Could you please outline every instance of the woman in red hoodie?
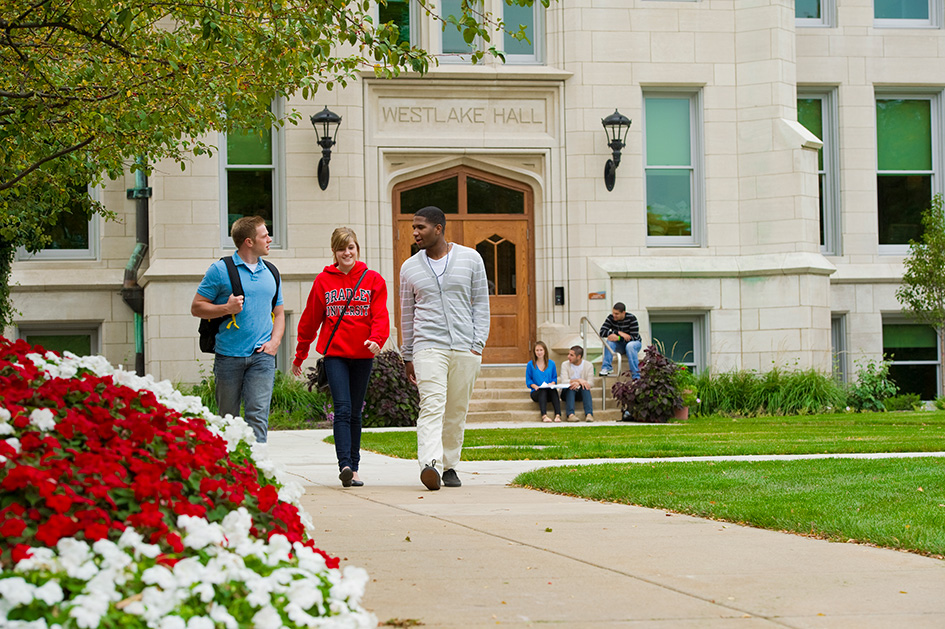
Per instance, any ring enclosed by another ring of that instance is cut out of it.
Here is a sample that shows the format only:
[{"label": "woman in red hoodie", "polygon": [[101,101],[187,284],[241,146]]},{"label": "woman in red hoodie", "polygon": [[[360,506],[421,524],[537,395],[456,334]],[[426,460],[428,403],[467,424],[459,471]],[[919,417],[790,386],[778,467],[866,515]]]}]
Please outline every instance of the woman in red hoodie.
[{"label": "woman in red hoodie", "polygon": [[[359,260],[360,248],[355,232],[347,227],[338,227],[331,236],[333,262],[316,276],[298,327],[297,349],[292,371],[297,376],[301,375],[301,367],[318,332],[316,351],[326,357],[324,363],[334,407],[333,432],[342,485],[346,487],[364,485],[358,475],[360,454],[361,412],[375,355],[379,353],[390,334],[386,281]],[[344,314],[329,345],[330,339],[343,310]]]}]

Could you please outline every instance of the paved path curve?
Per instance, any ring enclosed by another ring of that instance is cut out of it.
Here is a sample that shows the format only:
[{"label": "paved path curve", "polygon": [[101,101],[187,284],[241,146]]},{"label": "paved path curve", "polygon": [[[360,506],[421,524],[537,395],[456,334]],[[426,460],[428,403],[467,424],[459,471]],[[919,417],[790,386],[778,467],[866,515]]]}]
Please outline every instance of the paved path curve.
[{"label": "paved path curve", "polygon": [[332,446],[323,442],[327,430],[270,432],[269,454],[308,488],[302,503],[315,519],[315,539],[322,548],[368,570],[372,577],[364,603],[384,623],[393,619],[421,621],[424,628],[531,627],[675,629],[706,628],[942,629],[945,625],[945,561],[889,550],[829,542],[643,508],[559,496],[506,486],[517,473],[540,466],[576,463],[563,461],[465,462],[459,468],[464,487],[430,492],[419,484],[417,463],[364,452],[360,471],[366,487],[341,489]]}]

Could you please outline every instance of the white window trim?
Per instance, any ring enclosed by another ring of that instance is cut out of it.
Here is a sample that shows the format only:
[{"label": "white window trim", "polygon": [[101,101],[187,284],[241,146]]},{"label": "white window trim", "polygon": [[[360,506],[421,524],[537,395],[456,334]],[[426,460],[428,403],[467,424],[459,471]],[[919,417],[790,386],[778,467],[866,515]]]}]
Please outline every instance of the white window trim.
[{"label": "white window trim", "polygon": [[648,311],[649,334],[651,343],[655,343],[653,328],[653,323],[693,323],[693,359],[680,364],[693,365],[693,373],[700,373],[709,367],[710,354],[709,313],[704,311]]},{"label": "white window trim", "polygon": [[[942,174],[943,154],[945,154],[945,141],[941,136],[943,126],[945,102],[942,90],[931,91],[918,89],[906,92],[900,91],[885,91],[877,90],[874,95],[873,107],[874,111],[873,117],[875,125],[877,100],[930,100],[932,152],[932,171],[901,171],[905,173],[916,173],[925,172],[931,174],[931,196],[945,193]],[[905,256],[910,255],[910,248],[908,244],[878,244],[878,255]],[[877,179],[880,173],[878,166],[878,149],[875,153],[875,170]],[[877,190],[877,230],[879,218],[878,195]],[[895,174],[900,171],[881,171],[888,174]],[[874,137],[878,144],[878,135],[874,130]]]},{"label": "white window trim", "polygon": [[796,27],[811,28],[832,28],[836,26],[836,0],[820,0],[821,18],[795,18],[795,23]]},{"label": "white window trim", "polygon": [[831,313],[831,370],[834,376],[842,383],[849,382],[849,360],[847,348],[846,313]]},{"label": "white window trim", "polygon": [[644,88],[641,112],[642,123],[643,179],[644,192],[643,201],[644,229],[647,229],[646,210],[646,173],[648,166],[646,162],[646,101],[647,97],[680,98],[688,98],[690,102],[690,134],[691,166],[693,174],[691,192],[691,236],[646,236],[646,246],[651,247],[705,247],[705,180],[704,157],[704,123],[702,93],[701,89],[694,91],[675,88]]},{"label": "white window trim", "polygon": [[[943,5],[942,0],[928,0],[929,10],[929,19],[902,19],[874,18],[873,24],[875,28],[894,28],[919,29],[940,28],[942,24],[942,19]],[[875,1],[873,7],[875,16]]]},{"label": "white window trim", "polygon": [[[17,249],[17,260],[24,261],[48,261],[69,260],[74,261],[85,260],[96,261],[100,259],[101,222],[103,218],[98,214],[94,214],[90,219],[88,225],[88,235],[89,247],[85,249],[45,249],[31,254],[23,247]],[[101,203],[103,188],[88,186],[88,192],[93,201]]]},{"label": "white window trim", "polygon": [[[506,54],[506,64],[511,65],[540,65],[544,64],[545,54],[545,10],[543,6],[540,2],[536,0],[532,6],[533,16],[533,33],[531,39],[534,52],[531,54]],[[505,31],[501,31],[498,35],[502,38],[503,50],[505,42]],[[506,23],[506,30],[517,29],[517,25],[510,26]],[[502,2],[499,7],[503,9],[503,22],[504,20],[504,9],[507,5]]]},{"label": "white window trim", "polygon": [[79,322],[45,321],[43,322],[17,323],[16,332],[18,339],[25,340],[30,335],[47,335],[54,336],[73,335],[77,336],[84,335],[89,335],[92,355],[98,355],[102,354],[101,341],[101,322]]},{"label": "white window trim", "polygon": [[842,220],[840,186],[839,119],[837,89],[810,88],[797,86],[797,99],[821,99],[822,125],[824,138],[820,138],[823,143],[823,154],[825,183],[824,200],[824,243],[820,248],[822,254],[836,256],[842,254]]},{"label": "white window trim", "polygon": [[[287,247],[286,185],[285,144],[284,129],[274,124],[272,130],[272,200],[273,206],[272,249],[283,249]],[[218,146],[220,207],[219,212],[221,248],[228,250],[236,250],[228,228],[228,198],[227,175],[228,168],[227,159],[227,139],[225,133],[220,133]],[[285,103],[283,98],[276,98],[272,104],[274,114],[280,118],[284,115]]]},{"label": "white window trim", "polygon": [[[936,360],[890,360],[891,365],[934,365],[936,368],[936,396],[944,395],[941,389],[941,370],[943,367],[940,361],[941,351],[939,344],[939,337],[936,332]],[[928,324],[920,323],[901,314],[903,313],[882,313],[882,326],[891,325],[912,325],[929,327],[936,331],[934,327]],[[885,342],[881,334],[881,347],[885,348]]]}]

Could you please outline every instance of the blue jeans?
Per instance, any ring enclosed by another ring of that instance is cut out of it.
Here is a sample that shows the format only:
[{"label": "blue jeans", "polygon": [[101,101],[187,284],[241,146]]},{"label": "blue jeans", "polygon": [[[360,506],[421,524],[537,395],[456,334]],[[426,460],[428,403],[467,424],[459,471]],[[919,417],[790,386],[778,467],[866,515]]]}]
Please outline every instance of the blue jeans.
[{"label": "blue jeans", "polygon": [[562,398],[564,399],[566,408],[566,417],[574,414],[575,408],[576,395],[579,391],[581,393],[584,411],[585,415],[593,415],[592,400],[591,390],[582,388],[577,390],[567,389],[562,389]]},{"label": "blue jeans", "polygon": [[275,356],[262,352],[256,352],[249,357],[233,357],[216,354],[213,368],[216,384],[216,398],[220,415],[230,414],[239,417],[241,401],[244,407],[244,419],[253,430],[258,443],[267,443],[268,420],[275,375]]},{"label": "blue jeans", "polygon": [[335,356],[326,356],[324,363],[333,402],[333,433],[339,470],[349,467],[355,472],[359,470],[362,408],[373,364],[373,359],[354,359]]},{"label": "blue jeans", "polygon": [[[624,353],[627,357],[629,370],[633,379],[640,379],[639,364],[639,355],[642,345],[642,341],[627,341],[622,340],[614,341],[605,340],[606,345],[615,353]],[[602,362],[602,370],[612,370],[612,366],[614,354],[605,350]]]}]

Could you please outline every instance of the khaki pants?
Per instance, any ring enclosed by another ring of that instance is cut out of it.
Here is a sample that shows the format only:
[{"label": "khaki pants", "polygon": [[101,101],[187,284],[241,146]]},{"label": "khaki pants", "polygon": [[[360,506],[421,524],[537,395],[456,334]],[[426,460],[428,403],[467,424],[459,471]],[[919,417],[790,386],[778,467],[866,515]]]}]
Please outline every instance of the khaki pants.
[{"label": "khaki pants", "polygon": [[437,467],[443,471],[456,468],[460,460],[469,401],[481,366],[481,357],[467,351],[424,349],[415,353],[413,359],[420,397],[420,413],[417,421],[418,459],[420,466],[431,465],[435,461]]}]

